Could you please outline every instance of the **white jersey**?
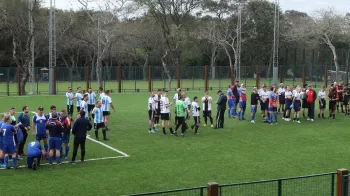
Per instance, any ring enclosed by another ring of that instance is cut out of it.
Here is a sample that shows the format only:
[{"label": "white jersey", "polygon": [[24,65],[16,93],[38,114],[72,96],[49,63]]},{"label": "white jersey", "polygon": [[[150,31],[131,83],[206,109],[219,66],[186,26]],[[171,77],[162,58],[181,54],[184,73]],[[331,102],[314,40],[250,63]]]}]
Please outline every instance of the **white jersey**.
[{"label": "white jersey", "polygon": [[325,99],[326,97],[326,92],[325,91],[321,92],[323,91],[319,91],[318,96],[320,99]]},{"label": "white jersey", "polygon": [[295,96],[295,95],[297,92],[298,91],[294,89],[292,92],[293,96]]},{"label": "white jersey", "polygon": [[158,107],[161,105],[156,101],[160,101],[161,99],[161,95],[157,96],[159,95],[155,94],[154,98],[156,106],[155,105],[156,109],[160,109]]},{"label": "white jersey", "polygon": [[279,94],[277,95],[281,95],[284,94],[286,90],[284,89],[286,88],[279,88],[277,92]]},{"label": "white jersey", "polygon": [[288,97],[293,97],[293,92],[289,91],[286,91],[285,94],[285,98],[288,99]]},{"label": "white jersey", "polygon": [[266,101],[269,97],[269,93],[267,90],[266,92],[262,90],[262,92],[261,90],[259,95],[262,100]]},{"label": "white jersey", "polygon": [[[205,97],[202,97],[203,109],[203,110],[207,111],[211,111],[212,109],[212,103],[208,101],[212,101],[212,97],[210,96],[208,96],[207,101]],[[207,104],[207,108],[206,106]]]},{"label": "white jersey", "polygon": [[296,91],[295,92],[293,95],[295,99],[295,100],[300,101],[301,99],[301,93],[300,93]]},{"label": "white jersey", "polygon": [[80,107],[82,99],[83,99],[83,95],[80,93],[76,93],[75,95],[76,99],[76,103],[77,107]]},{"label": "white jersey", "polygon": [[70,99],[73,97],[73,93],[71,92],[66,92],[66,104],[69,105],[73,105],[73,99]]},{"label": "white jersey", "polygon": [[165,114],[166,113],[170,113],[170,108],[166,106],[169,104],[170,104],[168,97],[165,97],[163,96],[160,101],[160,105],[161,113]]},{"label": "white jersey", "polygon": [[194,117],[198,117],[199,115],[200,108],[197,102],[192,102],[191,109],[192,107],[192,116]]},{"label": "white jersey", "polygon": [[184,103],[188,106],[191,105],[191,102],[189,97],[186,97],[184,102],[186,102]]},{"label": "white jersey", "polygon": [[148,100],[148,110],[155,110],[156,109],[156,105],[154,99],[154,97],[150,97]]},{"label": "white jersey", "polygon": [[176,93],[173,98],[174,101],[175,99],[175,102],[178,101],[179,94],[177,93]]},{"label": "white jersey", "polygon": [[102,110],[105,111],[110,111],[110,105],[112,102],[111,98],[107,95],[105,95],[102,100]]},{"label": "white jersey", "polygon": [[88,103],[86,101],[82,100],[81,102],[81,106],[80,104],[81,110],[82,108],[85,113],[85,118],[88,118]]}]

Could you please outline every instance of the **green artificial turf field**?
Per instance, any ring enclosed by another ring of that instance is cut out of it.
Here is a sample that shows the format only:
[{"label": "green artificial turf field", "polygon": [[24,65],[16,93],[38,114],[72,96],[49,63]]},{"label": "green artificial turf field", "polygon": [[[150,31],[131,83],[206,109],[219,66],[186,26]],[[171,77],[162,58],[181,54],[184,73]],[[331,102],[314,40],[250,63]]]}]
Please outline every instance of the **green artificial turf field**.
[{"label": "green artificial turf field", "polygon": [[[249,118],[249,106],[246,113],[246,121],[239,121],[235,119],[228,119],[225,115],[225,129],[215,130],[209,127],[200,127],[198,136],[193,135],[193,131],[189,130],[185,137],[163,136],[160,132],[153,134],[148,134],[148,120],[147,107],[148,93],[127,93],[125,94],[115,94],[111,96],[117,112],[112,114],[108,134],[110,141],[104,143],[130,156],[125,157],[121,154],[88,139],[86,159],[97,159],[107,157],[118,157],[113,159],[89,161],[84,164],[43,166],[36,171],[23,168],[16,170],[0,170],[0,177],[2,181],[1,192],[8,195],[120,195],[201,186],[213,181],[220,184],[287,177],[332,172],[339,168],[350,168],[349,147],[349,118],[340,113],[335,120],[322,120],[316,119],[314,123],[301,118],[302,124],[280,121],[278,125],[263,124],[258,114],[258,124],[251,124]],[[55,104],[58,110],[65,109],[65,96],[53,96],[5,97],[0,98],[0,112],[5,112],[11,107],[16,107],[18,112],[23,105],[28,105],[31,111],[36,111],[38,106],[43,106],[47,114],[50,105]],[[187,92],[192,101],[195,95],[201,97],[204,92]],[[210,93],[214,100],[218,98],[213,89]],[[175,92],[171,92],[168,98],[172,99]],[[217,107],[213,106],[213,116],[216,112]],[[29,136],[28,142],[32,141],[35,137]],[[20,161],[19,165],[23,165],[26,161]],[[193,123],[192,117],[188,124]],[[71,145],[70,158],[72,151],[72,143]]]}]

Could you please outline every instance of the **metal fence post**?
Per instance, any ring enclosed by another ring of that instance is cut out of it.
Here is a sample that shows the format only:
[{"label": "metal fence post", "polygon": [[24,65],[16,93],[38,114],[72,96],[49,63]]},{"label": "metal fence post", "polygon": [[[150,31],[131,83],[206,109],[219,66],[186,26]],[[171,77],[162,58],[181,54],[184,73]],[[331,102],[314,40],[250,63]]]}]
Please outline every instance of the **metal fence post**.
[{"label": "metal fence post", "polygon": [[7,95],[10,96],[10,88],[9,87],[10,77],[9,74],[10,76],[10,72],[9,69],[11,68],[7,68]]},{"label": "metal fence post", "polygon": [[338,176],[337,174],[337,189],[336,196],[346,196],[342,194],[344,184],[345,185],[346,185],[347,187],[348,183],[343,183],[344,178],[342,177],[349,174],[347,173],[350,172],[346,169],[338,169],[337,172]]},{"label": "metal fence post", "polygon": [[209,183],[207,185],[207,195],[210,196],[218,196],[219,194],[219,187],[217,183],[213,182]]},{"label": "metal fence post", "polygon": [[180,65],[177,65],[177,88],[181,88],[181,70]]},{"label": "metal fence post", "polygon": [[122,84],[121,86],[122,78],[122,67],[123,66],[119,65],[117,71],[118,69],[118,92],[121,93],[121,92]]},{"label": "metal fence post", "polygon": [[208,91],[209,90],[208,87],[208,78],[209,74],[208,65],[205,65],[205,90]]},{"label": "metal fence post", "polygon": [[53,79],[54,84],[53,87],[53,92],[55,96],[57,93],[57,83],[56,85],[57,81],[56,82],[57,78],[57,74],[56,65],[54,68],[54,81]]},{"label": "metal fence post", "polygon": [[148,87],[148,91],[151,92],[152,90],[152,68],[149,64],[149,74]]},{"label": "metal fence post", "polygon": [[18,92],[18,96],[21,96],[21,91],[20,78],[21,74],[20,73],[20,67],[18,64],[17,71],[17,80]]},{"label": "metal fence post", "polygon": [[282,181],[280,178],[278,181],[278,196],[282,196]]}]

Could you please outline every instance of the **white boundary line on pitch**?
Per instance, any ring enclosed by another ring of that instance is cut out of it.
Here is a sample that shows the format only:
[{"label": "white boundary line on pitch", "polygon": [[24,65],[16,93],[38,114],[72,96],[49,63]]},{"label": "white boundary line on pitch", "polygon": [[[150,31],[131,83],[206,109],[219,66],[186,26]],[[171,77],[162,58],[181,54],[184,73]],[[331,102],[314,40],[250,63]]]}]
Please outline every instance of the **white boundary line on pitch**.
[{"label": "white boundary line on pitch", "polygon": [[91,141],[101,145],[111,150],[123,155],[125,157],[129,157],[129,155],[112,147],[106,144],[91,138],[89,134],[87,137],[87,139],[89,139]]},{"label": "white boundary line on pitch", "polygon": [[[87,161],[85,162],[92,161],[107,160],[111,159],[126,158],[126,156],[116,156],[114,157],[108,157],[96,158],[84,160]],[[47,166],[50,164],[48,163],[42,163],[44,164],[40,164],[40,166]],[[17,167],[19,168],[25,168],[28,166],[24,165],[20,165],[20,166]],[[65,161],[61,163],[65,164],[67,164],[70,162],[68,161]],[[3,170],[6,168],[0,168],[1,171],[1,169]],[[56,163],[53,163],[53,165],[56,165]]]}]

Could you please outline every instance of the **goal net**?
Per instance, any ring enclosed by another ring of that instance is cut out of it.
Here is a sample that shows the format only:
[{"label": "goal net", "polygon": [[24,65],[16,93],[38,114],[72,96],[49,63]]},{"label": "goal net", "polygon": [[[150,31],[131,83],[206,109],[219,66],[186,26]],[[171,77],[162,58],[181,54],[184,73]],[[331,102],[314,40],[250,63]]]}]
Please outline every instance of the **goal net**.
[{"label": "goal net", "polygon": [[[338,82],[342,80],[343,81],[347,82],[348,81],[344,81],[347,79],[346,74],[346,72],[344,71],[338,71],[338,75],[337,76],[336,71],[331,70],[327,70],[328,78],[327,77],[328,83]],[[350,77],[350,74],[349,75]]]}]

